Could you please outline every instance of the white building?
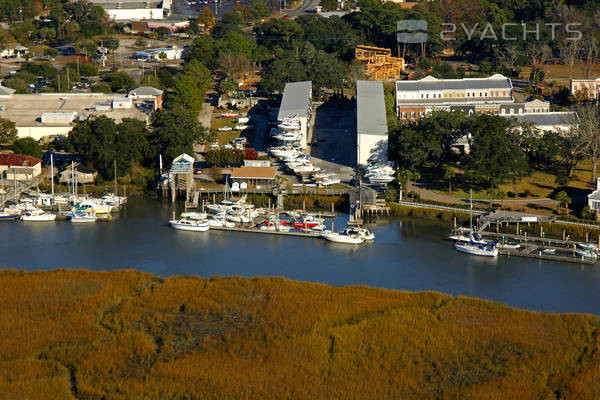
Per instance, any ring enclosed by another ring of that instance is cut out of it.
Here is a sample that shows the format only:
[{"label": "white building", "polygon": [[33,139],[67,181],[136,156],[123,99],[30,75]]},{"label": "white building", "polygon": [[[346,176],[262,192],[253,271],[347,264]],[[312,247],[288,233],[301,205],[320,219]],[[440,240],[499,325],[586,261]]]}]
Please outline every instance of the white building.
[{"label": "white building", "polygon": [[579,122],[576,112],[534,112],[532,113],[527,113],[516,115],[502,115],[503,117],[516,120],[519,123],[524,123],[528,122],[533,124],[540,134],[547,132],[553,132],[562,133],[566,132]]},{"label": "white building", "polygon": [[570,94],[574,96],[579,95],[586,96],[590,99],[596,100],[600,99],[600,78],[593,79],[570,79]]},{"label": "white building", "polygon": [[590,209],[590,211],[595,211],[596,213],[600,212],[600,176],[597,180],[597,188],[592,193],[588,195],[588,205]]},{"label": "white building", "polygon": [[156,48],[143,51],[139,51],[135,53],[135,57],[139,59],[150,60],[161,60],[160,56],[163,52],[165,55],[167,60],[177,60],[181,59],[184,51],[183,49],[176,46],[171,46],[164,48]]},{"label": "white building", "polygon": [[386,163],[388,160],[388,132],[384,94],[383,83],[380,81],[357,81],[357,88],[356,92],[357,104],[357,165],[365,165],[370,161],[375,161],[379,163]]},{"label": "white building", "polygon": [[159,20],[164,18],[170,14],[172,0],[90,0],[91,3],[101,6],[105,11],[109,19],[114,20]]},{"label": "white building", "polygon": [[302,148],[307,146],[308,128],[311,114],[312,92],[312,81],[304,81],[300,82],[286,83],[277,119],[280,123],[291,118],[296,118],[300,120],[300,132],[301,138],[300,142]]}]

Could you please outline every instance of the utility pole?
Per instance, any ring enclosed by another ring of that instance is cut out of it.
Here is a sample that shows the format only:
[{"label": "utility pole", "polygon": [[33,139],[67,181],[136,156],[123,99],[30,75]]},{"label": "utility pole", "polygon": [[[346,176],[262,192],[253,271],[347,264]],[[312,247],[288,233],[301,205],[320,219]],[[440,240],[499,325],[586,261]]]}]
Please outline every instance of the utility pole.
[{"label": "utility pole", "polygon": [[51,190],[52,200],[52,204],[54,204],[54,176],[53,159],[53,155],[51,152],[50,156],[51,172]]}]

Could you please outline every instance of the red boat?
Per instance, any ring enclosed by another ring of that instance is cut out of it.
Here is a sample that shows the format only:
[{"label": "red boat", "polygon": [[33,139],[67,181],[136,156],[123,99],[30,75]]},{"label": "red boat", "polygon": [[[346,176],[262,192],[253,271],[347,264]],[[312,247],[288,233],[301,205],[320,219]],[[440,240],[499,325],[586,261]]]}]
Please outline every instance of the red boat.
[{"label": "red boat", "polygon": [[311,228],[316,226],[322,224],[323,220],[310,215],[307,216],[294,222],[292,225],[295,229],[300,229]]},{"label": "red boat", "polygon": [[[275,224],[275,223],[270,221],[266,221],[264,224],[264,225],[269,226],[274,226]],[[284,226],[288,224],[289,221],[287,221],[281,220],[283,221],[279,221],[280,226],[281,225],[285,225]]]},{"label": "red boat", "polygon": [[225,113],[220,115],[222,116],[220,117],[225,118],[238,118],[242,116],[238,113]]}]

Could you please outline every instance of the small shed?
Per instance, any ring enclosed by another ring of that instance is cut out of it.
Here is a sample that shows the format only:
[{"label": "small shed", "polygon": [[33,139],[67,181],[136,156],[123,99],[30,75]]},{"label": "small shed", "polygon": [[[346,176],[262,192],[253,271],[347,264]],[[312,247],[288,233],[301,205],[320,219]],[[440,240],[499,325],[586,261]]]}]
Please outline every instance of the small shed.
[{"label": "small shed", "polygon": [[115,109],[128,109],[132,108],[133,103],[131,98],[114,98],[112,102],[112,108]]}]

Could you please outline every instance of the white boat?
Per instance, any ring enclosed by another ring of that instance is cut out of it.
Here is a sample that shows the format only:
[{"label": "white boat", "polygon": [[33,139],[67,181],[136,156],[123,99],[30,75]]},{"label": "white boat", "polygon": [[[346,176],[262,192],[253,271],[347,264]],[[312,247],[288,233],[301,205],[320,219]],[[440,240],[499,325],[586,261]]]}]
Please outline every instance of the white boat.
[{"label": "white boat", "polygon": [[554,248],[547,248],[543,250],[542,249],[542,253],[553,255],[556,253],[556,249]]},{"label": "white boat", "polygon": [[238,223],[248,223],[252,221],[252,219],[244,215],[231,213],[227,212],[226,219],[231,222]]},{"label": "white boat", "polygon": [[281,133],[283,134],[278,134],[273,136],[274,139],[284,142],[292,142],[299,141],[300,139],[300,135],[291,133]]},{"label": "white boat", "polygon": [[173,228],[178,230],[193,231],[199,231],[201,232],[209,230],[209,225],[207,221],[200,221],[188,219],[180,219],[178,220],[170,220],[169,225]]},{"label": "white boat", "polygon": [[471,232],[471,229],[467,227],[459,227],[454,234],[447,238],[455,242],[462,243],[488,244],[479,234],[475,232]]},{"label": "white boat", "polygon": [[510,250],[515,250],[520,248],[522,246],[518,243],[504,242],[499,242],[497,245],[498,248]]},{"label": "white boat", "polygon": [[6,209],[8,210],[0,211],[0,221],[5,221],[14,220],[21,215],[21,211],[10,210]]},{"label": "white boat", "polygon": [[394,179],[394,177],[388,175],[380,174],[375,174],[377,175],[372,175],[366,178],[368,179],[370,183],[377,184],[386,184],[392,182]]},{"label": "white boat", "polygon": [[461,243],[455,243],[455,248],[457,251],[472,255],[483,256],[494,257],[498,256],[498,251],[493,243],[486,245],[481,244]]},{"label": "white boat", "polygon": [[71,223],[87,223],[96,222],[98,218],[95,214],[89,212],[85,212],[78,211],[70,213],[72,214],[70,219]]},{"label": "white boat", "polygon": [[258,229],[262,230],[273,231],[284,232],[288,232],[292,229],[289,226],[275,223],[270,223],[272,224],[267,224],[263,225]]},{"label": "white boat", "polygon": [[329,177],[325,176],[327,177],[318,178],[316,182],[317,185],[320,186],[328,186],[336,184],[338,184],[342,181],[338,178],[333,177]]},{"label": "white boat", "polygon": [[106,214],[110,213],[113,207],[111,205],[88,199],[86,199],[77,203],[72,211],[91,211],[96,214]]},{"label": "white boat", "polygon": [[38,222],[43,222],[54,221],[56,218],[56,214],[41,212],[43,213],[31,212],[25,212],[21,217],[22,222],[23,221]]},{"label": "white boat", "polygon": [[313,172],[318,169],[318,168],[311,164],[307,163],[296,166],[297,167],[292,168],[294,172],[294,173],[298,174],[299,173],[308,173]]},{"label": "white boat", "polygon": [[184,212],[181,214],[181,218],[187,218],[195,220],[204,220],[207,218],[207,214],[206,213],[198,212]]},{"label": "white boat", "polygon": [[366,240],[362,238],[359,235],[349,234],[345,232],[334,232],[326,230],[326,231],[320,233],[321,237],[329,241],[337,243],[352,244],[360,244]]},{"label": "white boat", "polygon": [[236,124],[234,129],[237,130],[244,130],[249,128],[249,126],[247,125],[240,124]]},{"label": "white boat", "polygon": [[576,249],[575,250],[575,254],[583,258],[597,259],[598,258],[598,254],[595,252],[591,250],[587,249],[582,249],[578,248]]},{"label": "white boat", "polygon": [[235,227],[235,223],[228,221],[224,218],[211,218],[207,220],[208,225],[211,227]]},{"label": "white boat", "polygon": [[358,227],[353,227],[346,229],[346,233],[355,235],[357,234],[366,241],[370,241],[375,240],[375,234],[371,232],[371,231],[364,227],[356,226]]}]

